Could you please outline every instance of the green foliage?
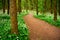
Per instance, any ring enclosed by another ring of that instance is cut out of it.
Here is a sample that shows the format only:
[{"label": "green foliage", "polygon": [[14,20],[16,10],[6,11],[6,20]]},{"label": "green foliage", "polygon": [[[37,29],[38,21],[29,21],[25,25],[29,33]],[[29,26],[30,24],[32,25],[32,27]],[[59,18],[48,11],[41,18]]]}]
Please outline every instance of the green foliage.
[{"label": "green foliage", "polygon": [[[56,25],[54,26],[60,27],[60,18],[58,19],[56,20],[58,21],[54,21],[53,18],[53,14],[52,16],[42,15],[35,15],[36,18],[43,20],[51,24],[52,25]],[[59,17],[59,16],[58,15],[58,17]]]},{"label": "green foliage", "polygon": [[38,0],[38,11],[43,11],[45,9],[43,8],[44,2],[43,4],[44,0]]},{"label": "green foliage", "polygon": [[22,13],[20,14],[19,14],[17,18],[18,18],[18,26],[19,34],[18,35],[14,34],[11,34],[10,31],[11,27],[10,22],[10,16],[3,14],[4,15],[0,15],[0,40],[28,40],[29,39],[28,36],[29,35],[28,28],[27,28],[25,23],[23,19],[23,16],[27,15]]},{"label": "green foliage", "polygon": [[2,9],[2,0],[0,0],[0,9]]},{"label": "green foliage", "polygon": [[[43,12],[45,9],[46,8],[46,11],[50,11],[51,10],[51,0],[46,0],[46,5],[45,5],[45,0],[38,0],[38,10],[39,12]],[[31,8],[31,6],[33,6],[34,8],[33,10],[35,10],[35,4],[36,2],[34,2],[35,0],[32,0],[33,2],[30,3],[30,0],[28,0],[28,2],[26,2],[26,0],[21,0],[21,7],[22,9],[26,9],[27,6],[29,10]],[[2,0],[0,0],[0,9],[2,9]],[[54,1],[52,0],[52,9],[53,9],[54,5],[53,3]],[[6,5],[5,6],[7,7],[8,5],[7,5],[7,0],[6,0]],[[18,4],[18,0],[16,0],[17,3]],[[32,5],[29,4],[32,4]],[[58,2],[58,1],[57,1]],[[57,4],[58,4],[58,3]],[[17,6],[18,6],[18,5]],[[44,5],[45,5],[45,6]],[[58,6],[57,7],[58,7]]]}]

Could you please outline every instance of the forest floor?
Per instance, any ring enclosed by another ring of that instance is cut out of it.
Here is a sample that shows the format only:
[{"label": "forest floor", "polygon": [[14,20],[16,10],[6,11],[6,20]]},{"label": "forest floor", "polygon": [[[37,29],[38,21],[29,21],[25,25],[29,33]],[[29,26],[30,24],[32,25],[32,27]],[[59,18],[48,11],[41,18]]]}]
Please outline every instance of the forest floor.
[{"label": "forest floor", "polygon": [[42,20],[40,20],[36,18],[34,18],[33,14],[29,14],[25,16],[24,15],[24,20],[27,26],[28,26],[29,32],[29,36],[30,40],[60,40],[60,28],[54,27],[56,26],[51,25],[46,22]]}]

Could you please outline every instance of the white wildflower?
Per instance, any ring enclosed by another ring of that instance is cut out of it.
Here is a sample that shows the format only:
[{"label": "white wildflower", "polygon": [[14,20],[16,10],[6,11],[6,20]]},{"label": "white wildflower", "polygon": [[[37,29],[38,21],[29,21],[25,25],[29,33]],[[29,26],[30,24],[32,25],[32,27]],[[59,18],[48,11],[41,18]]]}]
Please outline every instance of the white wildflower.
[{"label": "white wildflower", "polygon": [[0,37],[1,39],[1,35]]}]

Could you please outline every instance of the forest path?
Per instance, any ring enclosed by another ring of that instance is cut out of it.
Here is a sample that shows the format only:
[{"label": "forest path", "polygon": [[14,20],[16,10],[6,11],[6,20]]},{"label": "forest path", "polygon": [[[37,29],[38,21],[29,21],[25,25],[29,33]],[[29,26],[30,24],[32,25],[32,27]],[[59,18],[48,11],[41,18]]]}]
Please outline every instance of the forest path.
[{"label": "forest path", "polygon": [[26,24],[28,27],[30,34],[29,33],[30,40],[60,40],[60,29],[54,26],[53,26],[42,20],[40,20],[36,18],[34,18],[32,14],[27,14],[29,15],[24,16],[24,20]]}]

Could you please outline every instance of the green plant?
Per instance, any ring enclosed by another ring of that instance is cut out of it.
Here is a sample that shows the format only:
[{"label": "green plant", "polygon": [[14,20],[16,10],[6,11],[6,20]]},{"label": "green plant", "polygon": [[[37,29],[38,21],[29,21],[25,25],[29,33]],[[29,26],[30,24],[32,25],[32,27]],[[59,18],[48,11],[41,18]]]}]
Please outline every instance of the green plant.
[{"label": "green plant", "polygon": [[[34,15],[34,17],[45,21],[51,24],[52,25],[56,25],[54,26],[60,27],[60,19],[56,19],[58,20],[56,21],[53,20],[53,15],[49,16],[45,15]],[[59,17],[59,16],[58,15],[58,17]]]},{"label": "green plant", "polygon": [[21,40],[28,40],[29,38],[28,39],[29,32],[27,27],[23,19],[23,15],[24,16],[27,14],[22,13],[17,16],[18,20],[18,28],[19,32],[17,36],[16,34],[11,34],[10,31],[11,27],[10,29],[10,16],[4,14],[5,15],[1,14],[3,15],[0,15],[0,40],[18,40],[16,39]]}]

